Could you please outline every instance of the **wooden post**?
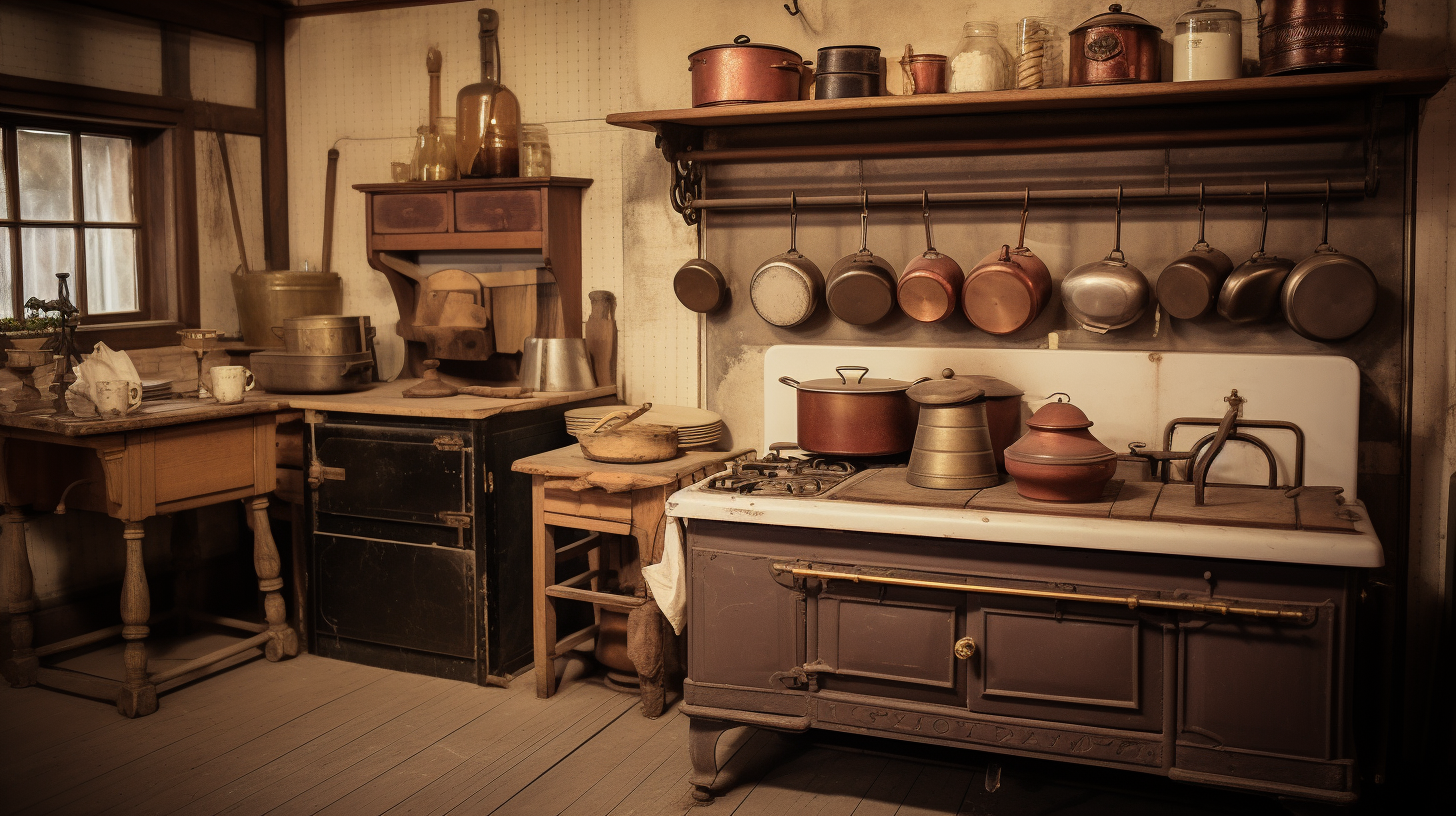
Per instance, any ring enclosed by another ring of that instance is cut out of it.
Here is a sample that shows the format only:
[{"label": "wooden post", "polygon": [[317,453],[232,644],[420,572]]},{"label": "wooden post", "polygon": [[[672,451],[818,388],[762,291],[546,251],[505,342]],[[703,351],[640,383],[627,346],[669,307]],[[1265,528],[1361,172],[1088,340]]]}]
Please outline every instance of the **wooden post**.
[{"label": "wooden post", "polygon": [[5,663],[5,674],[13,687],[28,687],[36,682],[38,660],[33,651],[33,630],[31,615],[36,605],[31,567],[29,561],[25,533],[25,516],[18,506],[6,504],[3,520],[3,542],[4,602],[10,618],[9,629],[12,653]]},{"label": "wooden post", "polygon": [[121,599],[122,637],[127,641],[124,652],[125,679],[116,701],[119,712],[129,718],[145,716],[156,711],[158,706],[155,686],[151,683],[148,675],[145,639],[149,633],[150,600],[147,580],[144,569],[143,543],[144,531],[142,521],[126,521],[124,525],[125,555],[125,569]]},{"label": "wooden post", "polygon": [[548,698],[555,692],[555,649],[557,634],[556,616],[552,599],[545,595],[545,588],[555,583],[555,550],[553,538],[545,523],[544,495],[545,476],[532,475],[532,542],[533,564],[532,594],[533,608],[534,663],[537,698]]},{"label": "wooden post", "polygon": [[298,654],[298,640],[296,632],[288,625],[286,618],[286,604],[280,591],[284,584],[281,576],[281,562],[271,531],[267,513],[268,501],[267,496],[256,496],[244,501],[249,510],[254,534],[254,567],[259,580],[259,588],[264,594],[264,611],[270,637],[265,647],[265,656],[269,661],[276,662]]}]

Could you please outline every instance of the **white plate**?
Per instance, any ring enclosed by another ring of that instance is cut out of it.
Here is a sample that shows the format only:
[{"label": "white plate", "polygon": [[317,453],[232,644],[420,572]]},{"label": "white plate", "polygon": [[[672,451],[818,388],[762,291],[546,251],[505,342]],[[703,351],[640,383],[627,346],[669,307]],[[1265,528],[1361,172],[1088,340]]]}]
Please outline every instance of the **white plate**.
[{"label": "white plate", "polygon": [[[721,421],[721,416],[714,412],[691,407],[656,404],[637,421],[687,428],[709,426]],[[614,406],[592,406],[568,410],[564,415],[568,424],[589,420],[593,422],[610,413],[617,411],[631,411],[641,406],[616,405]]]}]

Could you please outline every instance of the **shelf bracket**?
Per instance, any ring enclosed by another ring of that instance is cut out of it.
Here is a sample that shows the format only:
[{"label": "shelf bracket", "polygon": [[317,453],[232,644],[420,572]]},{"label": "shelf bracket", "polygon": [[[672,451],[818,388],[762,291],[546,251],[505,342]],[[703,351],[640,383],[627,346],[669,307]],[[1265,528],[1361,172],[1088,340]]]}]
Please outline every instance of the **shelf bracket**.
[{"label": "shelf bracket", "polygon": [[674,210],[680,214],[688,225],[696,225],[701,217],[700,211],[690,205],[703,196],[702,185],[703,175],[702,166],[690,158],[700,136],[696,129],[665,123],[659,126],[654,145],[661,151],[673,174],[670,190],[670,202]]}]

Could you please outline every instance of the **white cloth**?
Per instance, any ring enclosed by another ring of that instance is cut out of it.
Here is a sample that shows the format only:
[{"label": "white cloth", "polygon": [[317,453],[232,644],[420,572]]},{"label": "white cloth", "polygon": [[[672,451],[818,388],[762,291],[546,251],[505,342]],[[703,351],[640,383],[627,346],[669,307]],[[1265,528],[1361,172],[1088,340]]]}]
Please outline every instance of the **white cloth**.
[{"label": "white cloth", "polygon": [[83,360],[75,369],[76,379],[66,392],[67,404],[76,416],[90,416],[96,414],[94,393],[90,384],[107,381],[124,380],[141,384],[141,378],[129,356],[123,351],[112,350],[103,342],[98,342],[91,354],[84,356]]},{"label": "white cloth", "polygon": [[658,563],[642,567],[641,572],[660,610],[670,623],[675,633],[682,634],[686,615],[687,596],[682,521],[669,516],[666,520],[663,553]]}]

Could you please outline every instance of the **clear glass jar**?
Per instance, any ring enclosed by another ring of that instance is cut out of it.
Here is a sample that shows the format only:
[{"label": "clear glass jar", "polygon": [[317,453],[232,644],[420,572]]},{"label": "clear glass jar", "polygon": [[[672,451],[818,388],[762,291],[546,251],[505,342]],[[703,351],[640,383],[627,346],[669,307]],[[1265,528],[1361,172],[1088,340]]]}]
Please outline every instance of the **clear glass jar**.
[{"label": "clear glass jar", "polygon": [[456,143],[456,117],[436,117],[435,124],[436,141],[434,145],[435,151],[432,157],[430,170],[431,176],[430,180],[452,180],[457,178]]},{"label": "clear glass jar", "polygon": [[1239,78],[1242,73],[1242,18],[1238,11],[1212,8],[1196,8],[1180,15],[1176,20],[1173,47],[1174,60],[1173,81],[1186,81],[1232,79]]},{"label": "clear glass jar", "polygon": [[958,92],[1004,90],[1010,87],[1012,78],[1010,56],[998,41],[998,25],[990,22],[967,22],[963,28],[963,35],[951,56],[949,70],[949,92]]},{"label": "clear glass jar", "polygon": [[456,178],[454,151],[453,119],[447,120],[452,132],[450,140],[447,142],[440,129],[442,123],[446,123],[446,118],[442,117],[434,124],[422,125],[416,131],[415,147],[411,163],[410,181],[431,181],[450,180]]},{"label": "clear glass jar", "polygon": [[1056,36],[1055,28],[1048,19],[1028,16],[1017,23],[1014,54],[1015,72],[1014,86],[1019,90],[1028,90],[1061,86],[1064,67],[1061,55],[1062,38]]},{"label": "clear glass jar", "polygon": [[522,177],[549,177],[551,173],[551,151],[547,127],[539,124],[521,124],[520,129],[520,173]]}]

